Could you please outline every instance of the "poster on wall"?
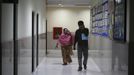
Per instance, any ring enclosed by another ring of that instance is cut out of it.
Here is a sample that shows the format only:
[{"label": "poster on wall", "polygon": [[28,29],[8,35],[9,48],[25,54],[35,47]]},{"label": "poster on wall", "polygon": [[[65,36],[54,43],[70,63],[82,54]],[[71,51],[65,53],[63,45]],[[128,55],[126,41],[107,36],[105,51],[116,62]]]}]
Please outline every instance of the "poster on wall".
[{"label": "poster on wall", "polygon": [[126,40],[126,24],[125,20],[126,22],[125,17],[125,0],[115,0],[115,17],[114,22],[113,35],[113,39],[119,41],[125,42]]},{"label": "poster on wall", "polygon": [[100,2],[99,5],[93,8],[92,8],[91,12],[92,10],[91,14],[92,14],[91,18],[92,16],[92,34],[100,35],[101,36],[105,37],[109,37],[109,32],[108,34],[109,30],[109,26],[110,27],[108,23],[109,19],[108,14],[109,14],[108,9],[109,8],[108,5],[108,0],[101,0],[104,2]]},{"label": "poster on wall", "polygon": [[62,32],[62,27],[53,27],[53,39],[55,40],[59,38],[59,36]]}]

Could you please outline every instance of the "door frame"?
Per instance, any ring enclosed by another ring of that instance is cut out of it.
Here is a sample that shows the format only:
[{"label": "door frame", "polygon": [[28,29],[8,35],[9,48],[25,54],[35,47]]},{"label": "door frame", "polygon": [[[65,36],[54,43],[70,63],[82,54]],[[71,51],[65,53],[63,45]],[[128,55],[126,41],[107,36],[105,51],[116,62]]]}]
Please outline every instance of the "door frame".
[{"label": "door frame", "polygon": [[32,72],[34,72],[35,68],[38,66],[39,62],[39,13],[37,13],[34,11],[32,11]]},{"label": "door frame", "polygon": [[13,22],[13,26],[14,24],[13,29],[14,27],[13,31],[13,35],[14,47],[14,75],[18,75],[18,48],[19,50],[18,45],[18,25],[17,24],[18,20],[17,16],[18,18],[18,4],[14,3],[13,7],[14,5],[14,12],[13,17],[14,15]]},{"label": "door frame", "polygon": [[[0,32],[0,75],[2,75],[2,47],[1,44],[2,46],[1,41],[1,30]],[[2,17],[1,10],[2,10],[1,5],[1,1],[0,3],[0,31],[1,29],[1,23],[2,25],[1,20],[1,15]]]},{"label": "door frame", "polygon": [[47,18],[46,21],[46,53],[45,51],[47,57],[48,52],[47,45],[47,37],[48,33],[47,32]]},{"label": "door frame", "polygon": [[39,14],[37,12],[36,17],[36,38],[37,36],[36,41],[36,68],[38,65],[39,58],[38,60],[39,56],[38,57],[39,50],[38,52],[39,48],[39,28],[38,30],[39,26]]},{"label": "door frame", "polygon": [[32,11],[32,72],[34,72],[35,67],[34,63],[35,64],[34,60],[35,61],[34,57],[35,55],[35,46],[34,48],[35,42],[34,31],[35,19],[35,13],[36,12]]}]

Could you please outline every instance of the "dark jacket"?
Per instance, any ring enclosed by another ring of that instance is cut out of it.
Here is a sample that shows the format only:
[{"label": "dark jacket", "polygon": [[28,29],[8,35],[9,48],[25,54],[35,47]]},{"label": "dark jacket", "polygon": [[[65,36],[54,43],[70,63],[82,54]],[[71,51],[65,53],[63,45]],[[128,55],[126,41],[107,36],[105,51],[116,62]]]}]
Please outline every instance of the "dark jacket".
[{"label": "dark jacket", "polygon": [[86,34],[84,35],[88,37],[89,33],[89,32],[88,28],[83,28],[85,29],[77,29],[75,33],[74,45],[74,47],[77,42],[78,44],[78,46],[84,46],[88,48],[88,40],[82,40],[82,34]]}]

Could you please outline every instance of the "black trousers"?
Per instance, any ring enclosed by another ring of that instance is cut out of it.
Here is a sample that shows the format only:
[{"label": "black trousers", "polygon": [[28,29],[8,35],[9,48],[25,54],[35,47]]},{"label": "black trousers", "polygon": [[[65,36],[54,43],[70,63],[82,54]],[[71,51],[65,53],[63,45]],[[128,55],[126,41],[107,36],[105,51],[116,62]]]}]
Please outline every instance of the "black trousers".
[{"label": "black trousers", "polygon": [[84,55],[83,65],[87,65],[88,57],[88,47],[82,46],[78,46],[78,52],[77,50],[78,57],[78,61],[79,67],[82,67],[82,58]]}]

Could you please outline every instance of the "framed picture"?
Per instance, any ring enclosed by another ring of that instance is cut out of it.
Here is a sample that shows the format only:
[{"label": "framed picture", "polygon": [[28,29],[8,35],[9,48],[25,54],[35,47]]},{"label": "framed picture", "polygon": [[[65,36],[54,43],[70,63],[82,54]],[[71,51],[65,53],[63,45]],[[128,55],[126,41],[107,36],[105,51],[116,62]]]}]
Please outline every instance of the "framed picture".
[{"label": "framed picture", "polygon": [[55,39],[55,40],[59,38],[59,34],[60,36],[62,32],[62,27],[53,27],[53,39]]},{"label": "framed picture", "polygon": [[125,0],[115,0],[115,13],[114,11],[115,16],[114,21],[113,34],[113,39],[117,41],[125,42],[126,40],[126,8],[125,10],[126,6],[125,2],[126,4]]}]

